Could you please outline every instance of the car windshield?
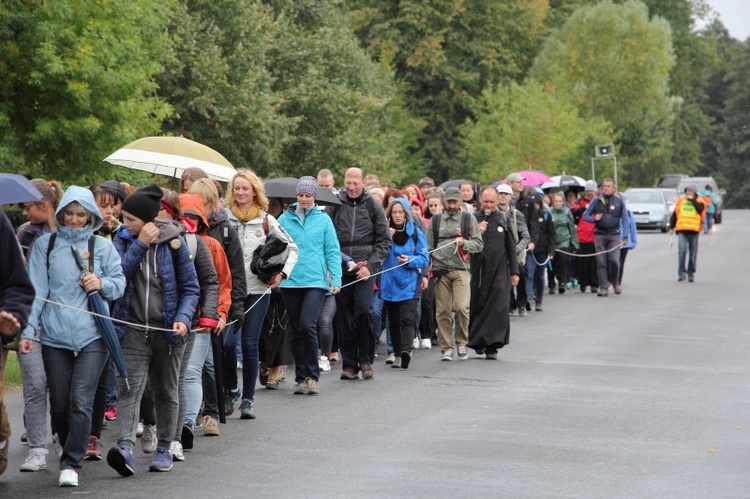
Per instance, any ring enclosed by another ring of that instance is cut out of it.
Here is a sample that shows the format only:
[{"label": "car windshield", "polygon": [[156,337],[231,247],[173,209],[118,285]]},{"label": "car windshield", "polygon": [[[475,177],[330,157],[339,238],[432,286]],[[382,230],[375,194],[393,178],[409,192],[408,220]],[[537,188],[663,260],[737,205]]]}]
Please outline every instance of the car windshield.
[{"label": "car windshield", "polygon": [[676,191],[674,190],[665,190],[667,191],[662,191],[662,192],[666,199],[668,203],[675,202],[678,196]]},{"label": "car windshield", "polygon": [[630,203],[663,203],[663,200],[659,192],[651,191],[633,191],[626,193],[627,198]]}]

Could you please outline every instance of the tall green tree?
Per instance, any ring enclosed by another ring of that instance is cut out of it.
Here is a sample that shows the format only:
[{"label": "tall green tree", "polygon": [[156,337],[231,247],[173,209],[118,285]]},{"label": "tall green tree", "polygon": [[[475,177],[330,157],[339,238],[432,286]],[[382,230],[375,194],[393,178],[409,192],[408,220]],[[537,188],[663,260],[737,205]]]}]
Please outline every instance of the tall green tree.
[{"label": "tall green tree", "polygon": [[728,87],[727,99],[725,103],[723,118],[719,132],[720,173],[727,189],[726,204],[734,208],[750,208],[750,126],[750,89],[747,84],[750,78],[750,38],[743,43],[738,44],[731,48],[727,67],[726,80]]},{"label": "tall green tree", "polygon": [[512,0],[501,2],[486,0],[436,0],[428,2],[413,0],[388,0],[377,2],[366,0],[353,0],[348,2],[355,20],[356,32],[369,53],[377,60],[392,68],[397,82],[402,86],[408,111],[426,123],[417,147],[429,164],[429,173],[437,179],[460,176],[467,171],[460,159],[461,147],[459,128],[467,119],[473,117],[483,90],[489,86],[522,79],[530,65],[541,39],[544,18],[547,10],[547,0]]},{"label": "tall green tree", "polygon": [[531,71],[531,76],[541,82],[554,85],[557,91],[571,98],[584,118],[602,118],[611,124],[618,147],[620,174],[632,183],[648,184],[656,171],[660,171],[669,160],[672,152],[672,127],[674,116],[674,102],[669,92],[668,80],[674,61],[669,23],[659,17],[649,19],[647,7],[639,1],[631,0],[620,5],[606,0],[598,4],[579,8],[558,31],[548,38]]},{"label": "tall green tree", "polygon": [[179,3],[170,21],[169,30],[173,57],[169,58],[160,81],[160,95],[172,105],[174,112],[163,122],[163,132],[168,135],[183,135],[212,147],[223,154],[238,168],[250,168],[265,172],[279,163],[284,144],[288,141],[296,120],[281,113],[283,97],[273,90],[275,80],[269,67],[270,50],[284,34],[279,23],[275,22],[272,9],[257,2],[241,0],[186,0]]},{"label": "tall green tree", "polygon": [[164,47],[168,45],[165,27],[173,5],[171,1],[143,0],[112,0],[93,2],[84,0],[28,1],[8,0],[0,3],[0,105],[0,161],[8,169],[34,176],[54,177],[63,181],[89,183],[108,177],[111,171],[101,160],[121,146],[142,136],[158,132],[160,121],[169,113],[169,106],[157,97],[155,77],[161,72]]},{"label": "tall green tree", "polygon": [[470,170],[479,173],[479,178],[485,183],[504,178],[511,172],[526,169],[540,169],[551,175],[564,173],[588,175],[589,158],[595,144],[608,140],[606,122],[595,117],[588,120],[581,118],[575,105],[539,83],[532,80],[522,85],[512,82],[506,86],[499,86],[493,91],[488,90],[483,93],[482,108],[475,123],[464,125],[464,160]]},{"label": "tall green tree", "polygon": [[397,162],[394,145],[404,136],[394,137],[399,131],[391,120],[400,114],[392,108],[397,104],[397,92],[390,73],[365,53],[352,32],[352,20],[340,1],[334,0],[272,0],[267,3],[272,7],[280,32],[268,56],[267,67],[274,80],[272,89],[282,101],[279,112],[295,122],[289,139],[281,145],[279,163],[269,168],[268,173],[301,175],[314,174],[322,167],[341,174],[349,166],[358,166],[370,171],[384,171]]}]

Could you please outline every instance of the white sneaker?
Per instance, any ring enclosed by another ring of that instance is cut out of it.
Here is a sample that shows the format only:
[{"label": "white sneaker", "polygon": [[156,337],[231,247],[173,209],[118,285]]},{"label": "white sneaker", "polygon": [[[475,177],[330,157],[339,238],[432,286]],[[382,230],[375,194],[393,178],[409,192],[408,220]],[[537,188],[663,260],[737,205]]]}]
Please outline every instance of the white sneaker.
[{"label": "white sneaker", "polygon": [[459,346],[458,349],[458,357],[460,360],[464,360],[468,359],[468,351],[466,346]]},{"label": "white sneaker", "polygon": [[78,487],[78,474],[75,470],[71,469],[63,469],[60,473],[58,485],[61,487]]},{"label": "white sneaker", "polygon": [[419,349],[420,347],[420,341],[418,337],[415,337],[413,340],[413,349]]},{"label": "white sneaker", "polygon": [[432,348],[432,344],[430,339],[422,339],[421,342],[421,348],[424,349],[430,349]]},{"label": "white sneaker", "polygon": [[319,370],[322,372],[329,372],[331,371],[331,367],[330,362],[326,356],[320,356],[319,361]]},{"label": "white sneaker", "polygon": [[185,461],[185,457],[183,451],[183,447],[180,441],[175,440],[171,442],[170,449],[171,454],[172,452],[172,457],[174,461]]},{"label": "white sneaker", "polygon": [[143,434],[141,438],[142,449],[144,453],[151,453],[155,452],[157,446],[158,440],[157,434],[156,425],[144,425],[144,430]]},{"label": "white sneaker", "polygon": [[243,365],[241,361],[237,361],[237,370],[243,370]]},{"label": "white sneaker", "polygon": [[47,449],[39,448],[32,448],[24,462],[20,467],[20,471],[25,472],[34,472],[47,469],[46,458],[48,451]]},{"label": "white sneaker", "polygon": [[136,436],[140,438],[143,434],[144,430],[144,424],[141,422],[139,422],[137,427]]}]

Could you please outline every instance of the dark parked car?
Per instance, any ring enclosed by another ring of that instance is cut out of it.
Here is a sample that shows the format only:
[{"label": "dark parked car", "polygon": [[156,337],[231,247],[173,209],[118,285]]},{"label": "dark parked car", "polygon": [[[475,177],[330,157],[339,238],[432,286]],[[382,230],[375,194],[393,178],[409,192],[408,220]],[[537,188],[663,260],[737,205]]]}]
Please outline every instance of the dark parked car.
[{"label": "dark parked car", "polygon": [[681,180],[689,176],[685,174],[661,174],[657,182],[653,187],[662,188],[676,188]]}]

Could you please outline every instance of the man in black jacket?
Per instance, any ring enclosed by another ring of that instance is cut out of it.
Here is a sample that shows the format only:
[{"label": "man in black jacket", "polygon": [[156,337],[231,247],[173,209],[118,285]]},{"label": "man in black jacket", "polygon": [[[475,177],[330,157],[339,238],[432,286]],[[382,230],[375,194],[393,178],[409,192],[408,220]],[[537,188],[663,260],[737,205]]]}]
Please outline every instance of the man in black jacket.
[{"label": "man in black jacket", "polygon": [[583,215],[585,221],[595,224],[595,246],[597,254],[597,266],[599,285],[598,296],[603,297],[608,296],[608,289],[611,283],[614,287],[615,294],[621,294],[622,290],[619,281],[620,257],[620,247],[627,242],[628,238],[626,234],[620,234],[620,222],[626,209],[621,199],[614,195],[616,189],[614,179],[606,178],[601,185],[601,195],[592,201]]},{"label": "man in black jacket", "polygon": [[350,168],[345,172],[344,187],[339,194],[341,205],[327,211],[333,220],[341,247],[341,251],[362,265],[354,267],[354,272],[344,268],[341,292],[336,295],[337,311],[336,317],[339,328],[339,346],[343,359],[343,368],[341,379],[356,379],[360,370],[364,379],[373,379],[374,345],[372,307],[374,279],[369,279],[370,275],[379,272],[382,264],[390,250],[391,240],[389,228],[382,206],[372,198],[365,188],[365,174],[360,168]]},{"label": "man in black jacket", "polygon": [[[0,209],[0,260],[2,264],[0,268],[0,339],[3,345],[10,342],[19,330],[26,327],[29,314],[35,296],[35,292],[27,273],[21,250],[12,226],[5,213]],[[7,351],[4,347],[0,349],[0,476],[7,470],[9,438],[11,434],[10,422],[4,402],[4,384],[3,380],[4,370],[7,358]]]},{"label": "man in black jacket", "polygon": [[[539,230],[538,215],[532,199],[524,193],[523,181],[526,179],[519,173],[512,173],[507,178],[507,184],[511,187],[512,193],[511,206],[522,214],[528,229],[530,236],[530,240],[527,247],[529,257],[531,257],[539,236]],[[520,279],[517,288],[520,292],[516,294],[515,300],[512,300],[511,307],[511,315],[516,315],[525,316],[530,308],[527,282],[529,265],[527,259],[527,263],[519,265]]]}]

